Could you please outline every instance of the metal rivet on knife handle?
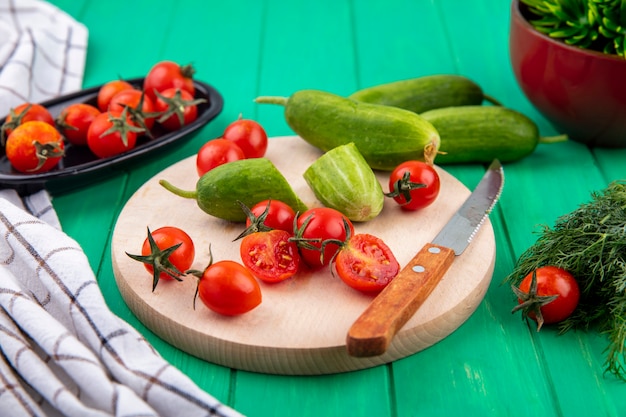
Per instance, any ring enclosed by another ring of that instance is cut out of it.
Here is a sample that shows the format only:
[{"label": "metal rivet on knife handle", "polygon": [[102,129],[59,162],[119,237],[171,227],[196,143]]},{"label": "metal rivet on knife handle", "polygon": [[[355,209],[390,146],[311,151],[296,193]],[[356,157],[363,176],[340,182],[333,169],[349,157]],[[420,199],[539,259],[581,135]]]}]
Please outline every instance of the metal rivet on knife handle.
[{"label": "metal rivet on knife handle", "polygon": [[429,243],[423,247],[398,275],[372,302],[352,326],[349,330],[346,343],[349,356],[364,357],[381,355],[386,351],[391,341],[397,332],[415,313],[434,289],[453,261],[455,254],[453,250]]}]

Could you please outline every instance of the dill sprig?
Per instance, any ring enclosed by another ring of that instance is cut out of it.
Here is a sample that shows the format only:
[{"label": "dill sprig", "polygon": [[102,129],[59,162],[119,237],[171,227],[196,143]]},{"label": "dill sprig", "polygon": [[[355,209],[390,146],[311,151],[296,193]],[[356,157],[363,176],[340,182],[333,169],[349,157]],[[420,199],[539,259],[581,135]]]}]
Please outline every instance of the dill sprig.
[{"label": "dill sprig", "polygon": [[604,191],[592,193],[590,202],[579,206],[576,210],[557,219],[553,227],[542,226],[537,241],[520,256],[513,270],[504,280],[517,286],[525,276],[541,266],[552,265],[568,270],[578,281],[581,292],[580,304],[571,316],[559,324],[559,331],[563,333],[572,329],[587,329],[594,328],[607,335],[608,343],[606,350],[605,370],[626,381],[626,180],[612,182]]}]

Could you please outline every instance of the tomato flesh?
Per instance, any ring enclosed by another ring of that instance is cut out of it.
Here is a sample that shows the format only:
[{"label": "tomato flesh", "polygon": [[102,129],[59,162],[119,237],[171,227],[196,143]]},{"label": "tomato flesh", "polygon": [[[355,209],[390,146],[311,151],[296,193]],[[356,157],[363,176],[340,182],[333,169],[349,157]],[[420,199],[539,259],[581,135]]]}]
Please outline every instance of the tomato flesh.
[{"label": "tomato flesh", "polygon": [[347,244],[338,253],[335,260],[335,268],[340,278],[348,285],[357,290],[368,293],[378,293],[387,286],[399,272],[400,266],[390,248],[378,237],[368,234],[356,234],[350,238]]},{"label": "tomato flesh", "polygon": [[245,236],[240,245],[240,254],[243,264],[258,278],[265,282],[271,283],[283,281],[293,276],[299,271],[300,259],[297,246],[294,242],[290,241],[291,233],[281,230],[272,230],[265,232],[258,232]]}]

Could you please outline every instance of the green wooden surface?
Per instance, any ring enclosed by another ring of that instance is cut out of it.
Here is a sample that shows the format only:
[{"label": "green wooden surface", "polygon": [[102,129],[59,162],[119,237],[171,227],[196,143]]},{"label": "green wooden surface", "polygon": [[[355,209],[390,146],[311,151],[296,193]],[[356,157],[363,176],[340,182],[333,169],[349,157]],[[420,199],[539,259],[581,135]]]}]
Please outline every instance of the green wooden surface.
[{"label": "green wooden surface", "polygon": [[[455,73],[469,76],[506,105],[527,114],[538,124],[543,135],[557,134],[529,103],[515,83],[508,56],[509,2],[505,0],[364,1],[352,0],[323,0],[312,2],[274,0],[156,2],[145,0],[53,0],[55,4],[86,25],[90,32],[84,87],[92,87],[121,76],[128,78],[143,76],[156,61],[166,59],[195,64],[198,79],[214,85],[225,97],[224,111],[189,142],[74,191],[53,192],[54,204],[66,232],[82,245],[96,273],[110,308],[145,334],[162,355],[211,394],[249,416],[447,416],[451,415],[626,416],[626,384],[603,374],[605,338],[600,334],[579,332],[560,336],[549,327],[538,333],[510,312],[514,301],[509,289],[501,283],[518,257],[536,238],[537,225],[548,224],[588,200],[590,191],[602,189],[611,179],[626,178],[626,150],[591,150],[575,142],[540,146],[531,157],[505,166],[506,184],[501,200],[491,217],[497,238],[497,261],[493,280],[485,299],[473,316],[455,333],[427,350],[385,366],[345,374],[305,377],[277,376],[232,370],[194,358],[160,340],[135,319],[121,298],[115,284],[111,265],[110,238],[119,210],[136,189],[160,170],[195,152],[203,142],[219,135],[227,124],[241,115],[261,121],[271,136],[292,135],[279,107],[254,105],[253,100],[258,95],[288,95],[299,89],[316,88],[346,95],[359,88],[395,80],[437,73]],[[483,173],[483,166],[469,164],[446,168],[471,189]]]}]

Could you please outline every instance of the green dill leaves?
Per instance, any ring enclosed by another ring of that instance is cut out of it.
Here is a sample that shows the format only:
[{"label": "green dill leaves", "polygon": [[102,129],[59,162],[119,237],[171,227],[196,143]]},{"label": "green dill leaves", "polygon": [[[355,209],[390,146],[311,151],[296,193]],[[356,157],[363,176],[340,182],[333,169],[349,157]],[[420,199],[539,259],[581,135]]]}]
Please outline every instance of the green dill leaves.
[{"label": "green dill leaves", "polygon": [[582,205],[572,212],[557,219],[552,228],[545,226],[540,230],[538,240],[520,256],[513,270],[505,280],[514,285],[518,285],[525,276],[541,266],[550,265],[560,267],[570,272],[577,280],[580,287],[581,295],[578,307],[571,316],[559,324],[559,330],[563,332],[573,329],[585,330],[594,328],[607,335],[608,343],[606,354],[605,370],[626,381],[626,181],[614,181],[604,191],[592,193],[590,202]]}]

